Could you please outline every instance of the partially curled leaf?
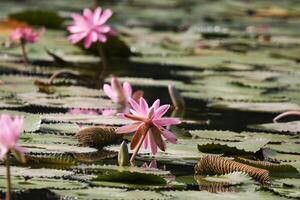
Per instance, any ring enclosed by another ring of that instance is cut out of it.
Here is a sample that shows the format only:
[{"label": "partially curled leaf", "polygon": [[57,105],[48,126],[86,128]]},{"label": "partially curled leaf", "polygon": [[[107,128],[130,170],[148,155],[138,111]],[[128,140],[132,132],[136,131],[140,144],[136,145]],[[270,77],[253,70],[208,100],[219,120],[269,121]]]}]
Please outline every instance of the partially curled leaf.
[{"label": "partially curled leaf", "polygon": [[243,172],[248,174],[253,178],[263,184],[269,184],[271,180],[268,171],[264,169],[257,168],[247,165],[230,160],[228,160],[219,156],[213,156],[209,155],[204,157],[200,159],[195,167],[195,173],[201,175],[219,175],[226,174],[234,172]]}]

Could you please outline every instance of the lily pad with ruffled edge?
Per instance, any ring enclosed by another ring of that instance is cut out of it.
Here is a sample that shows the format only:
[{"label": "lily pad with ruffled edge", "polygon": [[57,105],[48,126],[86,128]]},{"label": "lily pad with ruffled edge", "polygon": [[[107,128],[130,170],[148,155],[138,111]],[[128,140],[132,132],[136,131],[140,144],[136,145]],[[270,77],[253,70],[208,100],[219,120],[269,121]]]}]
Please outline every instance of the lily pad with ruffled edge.
[{"label": "lily pad with ruffled edge", "polygon": [[87,147],[83,147],[65,144],[57,144],[53,143],[49,144],[41,143],[20,143],[21,145],[29,151],[29,153],[35,153],[33,154],[40,153],[85,153],[96,152],[97,150],[98,149]]},{"label": "lily pad with ruffled edge", "polygon": [[162,194],[171,195],[173,199],[174,198],[183,199],[196,199],[200,197],[205,200],[209,200],[213,199],[213,200],[234,199],[244,199],[267,200],[275,200],[273,199],[280,200],[286,200],[286,198],[274,195],[273,195],[269,192],[263,191],[259,191],[249,190],[251,191],[233,192],[229,192],[213,193],[206,191],[166,191]]},{"label": "lily pad with ruffled edge", "polygon": [[254,154],[260,151],[270,140],[261,138],[257,138],[255,139],[251,139],[240,142],[231,142],[211,141],[199,143],[198,144],[198,149],[200,152],[207,153],[219,154],[230,155],[249,155]]},{"label": "lily pad with ruffled edge", "polygon": [[185,187],[184,185],[173,181],[167,182],[166,177],[171,174],[169,172],[156,169],[132,167],[121,167],[112,165],[96,166],[82,166],[75,168],[78,170],[88,174],[91,173],[93,174],[90,180],[95,184],[99,186],[115,187],[120,188],[148,189],[178,188],[177,189]]},{"label": "lily pad with ruffled edge", "polygon": [[68,199],[75,198],[79,200],[94,199],[99,199],[114,200],[118,199],[127,200],[138,200],[142,199],[146,200],[161,199],[171,199],[171,197],[165,194],[161,194],[161,193],[156,191],[142,190],[130,190],[118,188],[104,187],[95,187],[93,188],[84,189],[70,190],[51,190],[54,192],[60,195],[62,199]]},{"label": "lily pad with ruffled edge", "polygon": [[79,125],[72,123],[49,123],[45,124],[46,123],[42,124],[39,130],[41,132],[50,134],[67,135],[75,135],[76,132],[81,129],[80,128]]},{"label": "lily pad with ruffled edge", "polygon": [[299,182],[300,184],[300,179],[292,178],[287,178],[283,179],[279,179],[275,180],[273,185],[270,187],[265,189],[271,191],[276,194],[282,196],[290,198],[296,198],[296,199],[300,198],[300,187]]},{"label": "lily pad with ruffled edge", "polygon": [[[22,177],[12,177],[12,189],[14,190],[35,189],[55,189],[59,190],[76,189],[82,189],[87,187],[87,185],[78,181],[72,180],[55,179],[34,177],[28,180],[26,180]],[[4,190],[5,189],[6,177],[0,177],[0,189]]]},{"label": "lily pad with ruffled edge", "polygon": [[14,111],[6,110],[2,110],[1,109],[0,114],[9,114],[15,116],[22,116],[24,117],[24,121],[23,130],[25,132],[33,132],[37,131],[40,127],[41,122],[41,118],[39,114],[33,114],[25,112]]},{"label": "lily pad with ruffled edge", "polygon": [[251,102],[283,102],[287,100],[284,96],[278,96],[263,94],[266,90],[258,88],[245,87],[241,85],[234,84],[232,83],[236,78],[228,76],[212,75],[211,76],[207,76],[193,82],[197,85],[192,86],[194,89],[197,88],[196,92],[183,92],[182,95],[187,98],[203,100],[209,101],[210,100],[219,100]]},{"label": "lily pad with ruffled edge", "polygon": [[230,131],[214,130],[192,130],[188,132],[191,134],[192,138],[199,138],[212,140],[225,141],[230,141],[235,142],[247,140],[247,139],[260,138],[270,139],[270,143],[280,143],[288,141],[295,142],[297,141],[297,137],[286,135],[273,134],[269,133],[259,132],[240,132],[242,133]]},{"label": "lily pad with ruffled edge", "polygon": [[47,144],[64,144],[73,145],[77,145],[79,144],[77,139],[72,136],[62,135],[58,135],[46,133],[37,132],[35,133],[25,133],[21,135],[20,139],[20,143],[25,144],[33,144],[35,143],[40,144],[38,143]]},{"label": "lily pad with ruffled edge", "polygon": [[214,185],[231,186],[236,185],[247,184],[252,183],[251,177],[246,174],[242,172],[235,172],[227,174],[212,176],[205,176],[195,175],[195,178],[198,184],[199,185],[210,186]]},{"label": "lily pad with ruffled edge", "polygon": [[283,134],[298,135],[296,134],[300,133],[300,121],[294,121],[290,122],[274,123],[257,124],[255,125],[249,125],[248,127],[255,130],[266,131],[278,133]]},{"label": "lily pad with ruffled edge", "polygon": [[[34,177],[47,178],[60,178],[64,176],[70,176],[74,174],[72,171],[61,170],[53,169],[49,169],[43,168],[35,169],[20,167],[11,167],[11,173],[13,177],[26,177],[30,178]],[[5,176],[6,174],[6,168],[2,166],[1,168],[0,166],[0,176]]]},{"label": "lily pad with ruffled edge", "polygon": [[217,101],[209,104],[208,105],[209,108],[225,110],[234,110],[246,112],[250,112],[271,113],[281,113],[286,111],[295,110],[300,110],[300,106],[298,104],[287,102],[239,102],[221,101]]},{"label": "lily pad with ruffled edge", "polygon": [[300,152],[300,143],[282,143],[281,145],[277,144],[270,144],[266,145],[266,147],[273,149],[280,153],[294,154],[298,154],[299,156]]},{"label": "lily pad with ruffled edge", "polygon": [[89,125],[93,124],[94,125],[124,125],[129,123],[130,121],[128,120],[119,118],[115,116],[95,115],[80,114],[76,115],[63,113],[60,113],[56,114],[44,114],[42,117],[43,121],[49,123],[56,123],[60,122],[65,123],[75,123]]}]

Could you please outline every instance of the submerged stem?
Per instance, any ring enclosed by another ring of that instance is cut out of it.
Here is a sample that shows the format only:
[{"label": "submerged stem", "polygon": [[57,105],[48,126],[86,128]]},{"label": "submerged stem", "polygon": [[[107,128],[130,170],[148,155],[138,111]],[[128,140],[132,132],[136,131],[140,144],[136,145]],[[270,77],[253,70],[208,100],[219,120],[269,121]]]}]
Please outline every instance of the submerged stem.
[{"label": "submerged stem", "polygon": [[103,81],[104,76],[107,68],[107,62],[105,54],[103,49],[100,43],[98,41],[97,45],[97,49],[102,62],[102,68],[98,76],[98,85],[101,86],[101,84]]},{"label": "submerged stem", "polygon": [[7,180],[6,185],[7,183],[6,190],[6,200],[10,200],[11,198],[11,184],[10,169],[9,154],[9,152],[7,152],[6,157],[6,168]]},{"label": "submerged stem", "polygon": [[28,66],[28,59],[25,46],[26,42],[22,40],[21,39],[21,44],[22,54],[23,60],[26,67]]}]

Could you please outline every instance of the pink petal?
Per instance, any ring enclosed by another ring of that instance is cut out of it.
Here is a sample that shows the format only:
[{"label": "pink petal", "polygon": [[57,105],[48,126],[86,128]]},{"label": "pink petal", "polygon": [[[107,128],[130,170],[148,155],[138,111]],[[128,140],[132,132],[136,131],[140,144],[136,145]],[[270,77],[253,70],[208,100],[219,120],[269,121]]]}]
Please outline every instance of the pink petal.
[{"label": "pink petal", "polygon": [[152,126],[150,129],[154,140],[157,146],[163,151],[165,151],[166,147],[164,140],[163,140],[161,135],[163,134],[161,130],[157,127],[156,126]]},{"label": "pink petal", "polygon": [[18,146],[15,146],[14,149],[19,152],[25,153],[29,151],[26,149],[26,148]]},{"label": "pink petal", "polygon": [[155,118],[161,118],[168,110],[170,106],[171,105],[162,105],[164,106],[160,106],[156,111],[155,114]]},{"label": "pink petal", "polygon": [[102,11],[101,7],[97,7],[94,12],[93,21],[94,25],[95,24],[100,20],[101,15],[101,11]]},{"label": "pink petal", "polygon": [[157,153],[157,145],[154,140],[151,129],[148,131],[149,139],[150,152],[154,155]]},{"label": "pink petal", "polygon": [[115,103],[119,102],[118,101],[115,95],[115,94],[112,89],[110,85],[106,84],[104,84],[103,89],[105,94]]},{"label": "pink petal", "polygon": [[178,143],[177,142],[177,139],[175,134],[170,131],[166,129],[162,129],[162,134],[165,139],[174,144]]},{"label": "pink petal", "polygon": [[144,149],[147,149],[148,148],[149,140],[149,133],[145,138],[143,143],[144,147]]},{"label": "pink petal", "polygon": [[154,119],[153,122],[158,126],[166,126],[171,125],[180,124],[181,122],[179,119],[175,118],[162,118],[158,119]]},{"label": "pink petal", "polygon": [[131,106],[136,112],[140,112],[140,107],[138,103],[134,100],[132,99],[130,99],[128,100]]},{"label": "pink petal", "polygon": [[95,28],[95,29],[99,34],[104,33],[109,33],[111,29],[111,27],[107,25],[102,25]]},{"label": "pink petal", "polygon": [[138,90],[134,92],[132,96],[132,100],[133,98],[137,103],[142,96],[143,98],[144,92],[142,90]]},{"label": "pink petal", "polygon": [[142,113],[145,115],[149,114],[148,113],[149,106],[148,105],[144,98],[140,98],[140,103],[139,101],[140,107],[141,114]]},{"label": "pink petal", "polygon": [[106,36],[102,34],[98,34],[98,41],[103,42],[101,43],[105,43],[107,41],[107,37]]},{"label": "pink petal", "polygon": [[155,108],[153,109],[156,110],[159,108],[160,104],[160,100],[158,98],[153,104],[151,107]]},{"label": "pink petal", "polygon": [[75,43],[77,43],[81,40],[86,36],[86,34],[84,31],[83,33],[79,33],[73,34],[68,37],[69,41],[74,44]]},{"label": "pink petal", "polygon": [[136,131],[141,124],[140,122],[136,122],[138,123],[128,124],[130,125],[125,125],[121,127],[119,127],[116,129],[116,133],[130,133]]},{"label": "pink petal", "polygon": [[8,150],[6,147],[2,146],[1,148],[0,146],[0,159],[2,160],[5,156],[7,154]]},{"label": "pink petal", "polygon": [[149,126],[141,125],[140,125],[138,129],[135,133],[131,141],[130,146],[133,151],[134,148],[135,150],[139,143],[143,141],[140,140],[142,140],[144,135],[147,134],[148,130],[149,130]]},{"label": "pink petal", "polygon": [[132,94],[132,88],[130,84],[131,83],[125,82],[123,84],[123,91],[125,95],[127,98],[127,99],[131,98]]},{"label": "pink petal", "polygon": [[97,24],[101,25],[102,24],[103,24],[111,17],[113,13],[112,10],[108,9],[104,10],[100,18],[100,19]]},{"label": "pink petal", "polygon": [[93,13],[89,8],[85,8],[83,12],[83,16],[89,21],[91,21],[93,18]]},{"label": "pink petal", "polygon": [[92,42],[92,35],[90,34],[88,34],[86,38],[84,43],[84,47],[87,49],[91,46]]}]

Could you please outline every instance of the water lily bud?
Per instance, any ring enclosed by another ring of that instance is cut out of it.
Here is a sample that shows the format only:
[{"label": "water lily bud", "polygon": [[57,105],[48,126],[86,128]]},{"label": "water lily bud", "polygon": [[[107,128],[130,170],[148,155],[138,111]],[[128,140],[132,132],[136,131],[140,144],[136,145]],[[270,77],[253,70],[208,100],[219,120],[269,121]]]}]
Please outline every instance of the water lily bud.
[{"label": "water lily bud", "polygon": [[129,166],[129,154],[127,144],[125,141],[123,141],[120,146],[120,149],[118,155],[118,165],[121,166]]}]

